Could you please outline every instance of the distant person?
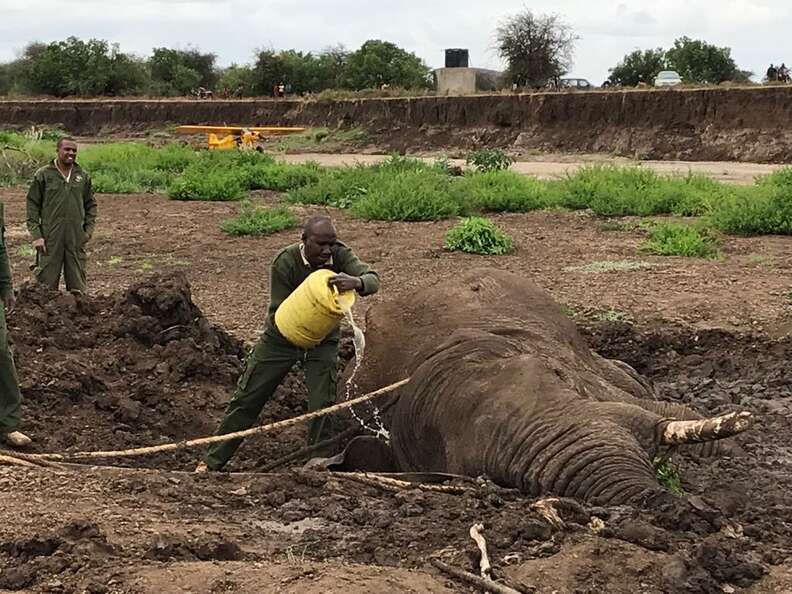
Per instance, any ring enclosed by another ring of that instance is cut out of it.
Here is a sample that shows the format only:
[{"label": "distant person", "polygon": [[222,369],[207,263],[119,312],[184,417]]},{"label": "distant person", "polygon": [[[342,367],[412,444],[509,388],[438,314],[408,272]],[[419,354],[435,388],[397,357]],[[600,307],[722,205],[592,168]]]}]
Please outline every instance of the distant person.
[{"label": "distant person", "polygon": [[[341,291],[355,290],[361,297],[373,294],[379,290],[379,276],[368,265],[360,261],[351,249],[338,240],[335,227],[328,217],[318,216],[308,219],[303,229],[302,240],[283,249],[275,258],[270,267],[270,296],[265,330],[247,361],[234,394],[227,406],[225,415],[217,431],[220,435],[247,429],[254,425],[262,409],[294,365],[300,362],[304,371],[308,395],[308,410],[313,411],[329,406],[336,398],[336,376],[340,332],[337,328],[316,347],[306,350],[292,344],[283,336],[276,326],[275,313],[288,296],[313,272],[320,269],[328,269],[335,273],[327,282]],[[241,444],[241,438],[210,445],[206,460],[198,465],[196,472],[217,471],[223,468]],[[309,427],[309,443],[314,444],[327,438],[330,430],[326,417],[314,419]]]},{"label": "distant person", "polygon": [[7,443],[15,447],[24,447],[30,445],[32,441],[28,436],[19,431],[21,396],[13,356],[10,350],[8,332],[5,315],[5,309],[12,310],[15,304],[11,270],[4,236],[5,232],[2,203],[0,203],[0,297],[4,305],[0,309],[0,438]]},{"label": "distant person", "polygon": [[244,91],[244,87],[241,83],[235,90],[233,93],[233,97],[235,98],[239,98],[243,97]]},{"label": "distant person", "polygon": [[767,81],[769,82],[778,81],[778,71],[772,63],[771,63],[767,71],[766,76]]},{"label": "distant person", "polygon": [[97,206],[90,178],[76,162],[77,144],[72,138],[65,137],[57,142],[57,156],[53,162],[39,169],[35,174],[27,196],[27,228],[33,239],[33,245],[37,253],[34,275],[37,281],[53,289],[58,289],[62,270],[67,291],[82,294],[86,292],[86,269],[87,259],[85,247],[92,237],[96,222]]},{"label": "distant person", "polygon": [[612,84],[610,80],[608,79],[604,81],[602,85],[602,88],[608,88],[612,86]]},{"label": "distant person", "polygon": [[781,82],[789,82],[789,71],[784,62],[778,70],[778,80]]},{"label": "distant person", "polygon": [[284,97],[285,93],[285,87],[284,83],[280,82],[277,89],[279,98],[280,97]]}]

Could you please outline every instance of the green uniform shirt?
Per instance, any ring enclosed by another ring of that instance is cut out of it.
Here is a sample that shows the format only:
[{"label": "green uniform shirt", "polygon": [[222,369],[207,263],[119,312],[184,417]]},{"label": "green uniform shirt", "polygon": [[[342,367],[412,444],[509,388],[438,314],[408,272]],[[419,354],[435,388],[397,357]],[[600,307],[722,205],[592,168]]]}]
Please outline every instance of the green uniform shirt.
[{"label": "green uniform shirt", "polygon": [[92,236],[95,225],[97,208],[90,178],[75,161],[68,180],[63,177],[53,162],[36,172],[27,196],[27,227],[34,240],[44,238],[48,245],[50,241],[63,242],[64,246],[71,248],[82,245]]},{"label": "green uniform shirt", "polygon": [[[301,252],[299,243],[289,246],[281,251],[274,259],[270,268],[270,298],[266,328],[265,332],[277,332],[274,320],[276,310],[287,297],[315,270],[322,268],[326,268],[337,273],[344,273],[361,279],[363,285],[358,294],[364,296],[376,293],[379,288],[379,275],[366,264],[360,261],[351,249],[341,242],[337,242],[331,249],[332,254],[331,259],[326,265],[315,268],[306,263]],[[328,338],[337,340],[340,330],[336,329]]]},{"label": "green uniform shirt", "polygon": [[0,202],[0,295],[5,296],[11,293],[13,289],[12,276],[5,240],[4,211],[4,206]]}]

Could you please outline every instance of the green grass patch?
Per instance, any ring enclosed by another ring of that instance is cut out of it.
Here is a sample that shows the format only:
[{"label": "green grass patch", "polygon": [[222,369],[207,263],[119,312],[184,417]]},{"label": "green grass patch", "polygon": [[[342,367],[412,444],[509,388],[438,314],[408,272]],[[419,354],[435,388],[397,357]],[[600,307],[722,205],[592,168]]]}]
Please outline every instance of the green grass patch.
[{"label": "green grass patch", "polygon": [[716,227],[724,232],[741,235],[779,234],[786,235],[792,234],[792,168],[783,168],[770,175],[759,179],[754,186],[737,188],[728,196],[713,207],[709,220]]},{"label": "green grass patch", "polygon": [[510,252],[513,248],[513,242],[511,238],[495,226],[490,220],[479,217],[468,217],[463,219],[446,234],[444,244],[446,249],[469,253],[491,255],[500,255]]},{"label": "green grass patch", "polygon": [[175,200],[231,201],[243,199],[246,190],[238,173],[231,171],[215,170],[205,171],[195,168],[187,171],[170,184],[167,191],[169,197]]},{"label": "green grass patch", "polygon": [[256,166],[249,166],[245,174],[247,188],[252,189],[264,189],[285,192],[306,186],[318,183],[322,173],[321,167],[314,163],[298,164],[268,163]]},{"label": "green grass patch", "polygon": [[585,313],[584,317],[596,322],[611,322],[632,323],[632,316],[628,313],[611,307],[607,309],[592,310]]},{"label": "green grass patch", "polygon": [[453,182],[452,193],[456,202],[474,210],[498,212],[526,212],[543,208],[549,205],[553,202],[550,182],[545,182],[509,171],[496,170],[479,173],[468,174]]},{"label": "green grass patch", "polygon": [[223,221],[221,225],[222,231],[230,235],[239,236],[249,235],[254,236],[264,236],[295,227],[298,223],[297,219],[285,208],[266,208],[253,206],[248,199],[242,202],[239,216]]},{"label": "green grass patch", "polygon": [[640,247],[641,251],[663,256],[673,256],[711,258],[717,255],[717,241],[708,230],[700,226],[676,223],[663,223],[656,224],[649,228],[649,239]]},{"label": "green grass patch", "polygon": [[458,214],[462,207],[449,193],[450,180],[441,174],[423,171],[381,172],[372,177],[369,184],[349,208],[354,216],[368,220],[417,221],[437,220]]},{"label": "green grass patch", "polygon": [[658,482],[664,487],[670,491],[678,495],[684,495],[679,467],[668,459],[656,457],[653,462]]}]

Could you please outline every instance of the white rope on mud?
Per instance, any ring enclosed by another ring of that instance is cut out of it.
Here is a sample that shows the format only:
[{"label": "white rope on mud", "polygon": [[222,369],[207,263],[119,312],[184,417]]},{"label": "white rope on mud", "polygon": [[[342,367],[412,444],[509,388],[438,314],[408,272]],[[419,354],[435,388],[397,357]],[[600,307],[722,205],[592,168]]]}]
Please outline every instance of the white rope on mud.
[{"label": "white rope on mud", "polygon": [[91,451],[64,453],[29,454],[25,457],[46,460],[60,460],[142,456],[161,452],[185,449],[247,437],[255,434],[273,431],[284,428],[350,408],[358,404],[386,395],[407,384],[411,380],[407,378],[354,399],[296,417],[241,431],[220,435],[133,449],[106,451]]}]

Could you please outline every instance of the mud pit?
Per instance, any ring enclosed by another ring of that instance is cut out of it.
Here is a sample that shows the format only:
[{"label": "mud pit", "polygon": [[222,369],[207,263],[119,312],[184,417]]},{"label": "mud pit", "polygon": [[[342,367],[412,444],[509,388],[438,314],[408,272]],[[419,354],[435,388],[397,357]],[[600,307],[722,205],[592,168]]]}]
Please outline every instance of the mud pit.
[{"label": "mud pit", "polygon": [[[596,508],[566,500],[556,505],[565,526],[554,526],[531,507],[532,500],[485,482],[471,482],[465,495],[452,495],[411,490],[391,492],[335,475],[291,469],[279,474],[196,475],[180,472],[195,463],[196,451],[122,462],[166,471],[90,468],[67,473],[0,467],[0,589],[40,592],[230,592],[267,591],[440,592],[473,591],[443,577],[427,564],[432,556],[473,571],[476,566],[475,548],[467,533],[473,523],[483,521],[496,576],[526,592],[719,592],[728,591],[785,592],[792,584],[783,577],[792,548],[791,466],[789,440],[792,393],[789,366],[792,342],[721,331],[692,332],[689,328],[668,326],[643,332],[628,324],[608,323],[582,326],[592,346],[605,356],[622,358],[654,381],[662,398],[683,402],[709,413],[725,412],[737,405],[760,415],[760,425],[737,439],[747,453],[744,457],[700,461],[676,454],[692,505],[643,510],[626,507]],[[76,299],[34,287],[23,287],[17,309],[9,318],[25,394],[24,419],[38,439],[37,451],[123,448],[210,434],[240,367],[241,344],[205,319],[192,300],[184,275],[152,275],[111,296]],[[302,446],[303,427],[289,433],[248,441],[234,462],[237,469],[255,471],[262,461]],[[296,375],[290,378],[264,413],[265,420],[294,416],[304,409],[304,391]]]}]

